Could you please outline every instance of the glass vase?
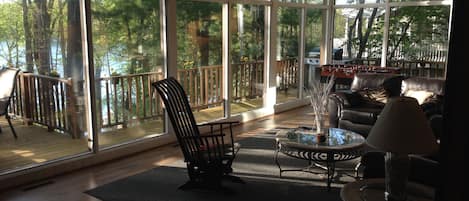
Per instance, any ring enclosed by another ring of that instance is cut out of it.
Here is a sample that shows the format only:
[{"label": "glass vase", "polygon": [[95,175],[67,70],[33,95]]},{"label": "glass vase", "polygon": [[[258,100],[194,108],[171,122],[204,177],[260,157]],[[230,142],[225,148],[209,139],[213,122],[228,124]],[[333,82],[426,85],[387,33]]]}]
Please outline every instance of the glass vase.
[{"label": "glass vase", "polygon": [[316,133],[320,135],[324,135],[326,134],[325,129],[326,129],[325,122],[326,118],[324,114],[315,112],[315,121],[316,129]]}]

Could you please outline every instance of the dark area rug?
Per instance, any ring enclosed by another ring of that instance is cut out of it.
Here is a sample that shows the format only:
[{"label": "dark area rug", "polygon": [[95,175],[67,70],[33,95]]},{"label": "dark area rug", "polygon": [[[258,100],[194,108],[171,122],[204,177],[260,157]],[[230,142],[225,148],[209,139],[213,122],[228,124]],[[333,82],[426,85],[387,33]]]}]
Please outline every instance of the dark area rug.
[{"label": "dark area rug", "polygon": [[[289,201],[317,200],[322,201],[340,201],[340,188],[343,184],[355,180],[349,176],[337,174],[330,192],[326,190],[325,175],[321,174],[313,174],[302,172],[286,172],[279,178],[279,170],[274,161],[275,139],[275,129],[239,141],[242,146],[233,164],[235,175],[240,176],[247,184],[241,184],[224,181],[222,185],[233,193],[226,193],[209,190],[178,190],[178,188],[188,180],[187,172],[182,160],[168,167],[160,167],[103,185],[84,192],[104,201],[197,201],[201,200],[216,201],[220,200],[259,201],[267,200],[272,201],[280,200]],[[307,161],[296,159],[280,154],[279,157],[282,168],[301,168],[307,166]],[[335,164],[339,168],[353,168],[357,161],[353,160]]]},{"label": "dark area rug", "polygon": [[241,184],[229,182],[224,182],[223,186],[230,190],[230,194],[219,191],[194,189],[183,191],[178,189],[179,186],[187,181],[187,174],[184,168],[170,167],[160,167],[149,171],[110,183],[86,192],[95,197],[104,201],[222,201],[296,201],[308,201],[312,200],[331,201],[340,201],[339,188],[334,188],[329,192],[323,187],[314,186],[309,184],[287,181],[256,178],[250,178],[242,177],[246,184]]}]

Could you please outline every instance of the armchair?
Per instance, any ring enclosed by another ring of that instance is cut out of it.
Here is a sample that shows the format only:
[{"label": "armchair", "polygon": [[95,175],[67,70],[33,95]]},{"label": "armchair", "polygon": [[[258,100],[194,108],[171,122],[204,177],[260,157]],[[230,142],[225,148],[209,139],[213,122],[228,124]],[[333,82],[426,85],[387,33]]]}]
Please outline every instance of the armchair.
[{"label": "armchair", "polygon": [[[15,139],[17,139],[17,135],[15,130],[12,124],[11,119],[8,112],[8,108],[10,105],[11,98],[13,95],[16,84],[16,77],[20,70],[19,69],[9,68],[2,68],[4,69],[0,69],[0,81],[3,85],[0,89],[0,116],[5,116],[11,129],[13,135]],[[0,134],[2,131],[0,127],[0,129]]]}]

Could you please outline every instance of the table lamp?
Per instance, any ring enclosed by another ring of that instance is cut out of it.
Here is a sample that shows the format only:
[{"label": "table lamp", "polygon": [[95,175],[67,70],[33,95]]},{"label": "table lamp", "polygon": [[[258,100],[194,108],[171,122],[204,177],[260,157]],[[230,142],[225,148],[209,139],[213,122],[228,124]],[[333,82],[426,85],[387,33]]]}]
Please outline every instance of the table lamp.
[{"label": "table lamp", "polygon": [[409,97],[394,97],[389,99],[371,130],[365,142],[372,147],[386,152],[385,159],[385,200],[390,201],[403,201],[407,199],[406,188],[410,162],[407,154],[423,154],[436,152],[438,149],[437,141],[434,135],[427,119],[416,99]]}]

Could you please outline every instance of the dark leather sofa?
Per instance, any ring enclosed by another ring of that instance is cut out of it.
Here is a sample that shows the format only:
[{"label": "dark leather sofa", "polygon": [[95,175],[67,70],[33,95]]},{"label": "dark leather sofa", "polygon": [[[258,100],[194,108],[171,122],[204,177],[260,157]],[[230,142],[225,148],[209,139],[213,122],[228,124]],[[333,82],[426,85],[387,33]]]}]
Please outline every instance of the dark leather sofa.
[{"label": "dark leather sofa", "polygon": [[349,92],[335,92],[330,94],[328,102],[329,122],[329,126],[350,130],[360,134],[366,137],[371,129],[371,128],[376,121],[378,115],[384,107],[384,103],[378,101],[374,101],[364,96],[363,92],[381,89],[384,90],[389,97],[400,95],[401,83],[404,77],[399,75],[389,74],[363,73],[357,73],[354,77]]},{"label": "dark leather sofa", "polygon": [[341,128],[353,131],[367,137],[369,132],[376,121],[379,114],[384,107],[387,98],[397,96],[404,95],[414,97],[425,95],[430,96],[422,101],[421,105],[437,136],[441,131],[442,112],[444,92],[444,80],[418,77],[405,77],[400,75],[390,74],[368,73],[359,73],[355,75],[350,91],[344,91],[331,93],[329,97],[328,107],[329,115],[329,126],[334,127]]},{"label": "dark leather sofa", "polygon": [[[444,87],[445,83],[444,80],[418,77],[405,77],[397,75],[385,74],[357,74],[354,78],[350,92],[339,92],[331,93],[328,104],[330,125],[333,127],[339,127],[359,133],[366,137],[374,124],[385,103],[365,97],[371,93],[378,91],[384,91],[387,97],[403,95],[414,97],[416,96],[421,106],[429,121],[435,135],[438,140],[442,134]],[[410,155],[410,161],[409,180],[431,186],[438,186],[439,158],[437,153],[429,155]],[[367,178],[384,177],[384,153],[379,151],[368,149],[361,159],[359,168],[363,178]],[[418,96],[423,94],[430,97],[424,98]]]}]

